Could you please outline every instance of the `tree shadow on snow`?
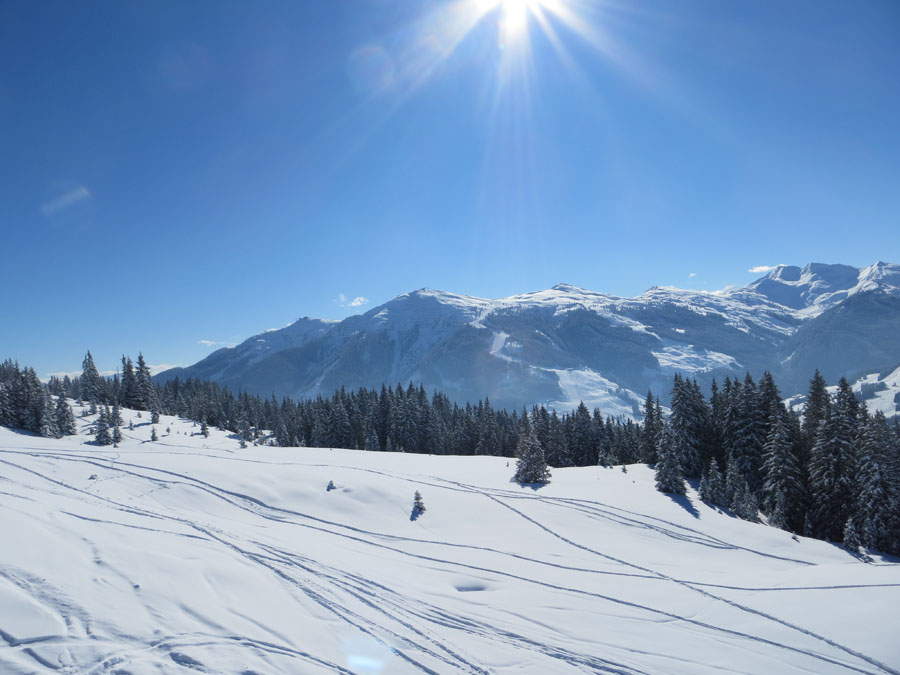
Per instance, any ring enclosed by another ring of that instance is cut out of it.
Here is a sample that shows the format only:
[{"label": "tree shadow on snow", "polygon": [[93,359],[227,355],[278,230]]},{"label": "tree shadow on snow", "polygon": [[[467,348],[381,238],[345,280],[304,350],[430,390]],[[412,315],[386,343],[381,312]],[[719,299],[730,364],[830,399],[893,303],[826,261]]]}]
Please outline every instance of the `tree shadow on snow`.
[{"label": "tree shadow on snow", "polygon": [[668,493],[662,493],[683,508],[695,518],[699,519],[700,516],[699,512],[687,496]]},{"label": "tree shadow on snow", "polygon": [[537,491],[545,487],[550,482],[544,483],[520,483],[513,478],[511,478],[509,482],[517,485],[523,488],[529,488],[533,490],[533,491]]}]

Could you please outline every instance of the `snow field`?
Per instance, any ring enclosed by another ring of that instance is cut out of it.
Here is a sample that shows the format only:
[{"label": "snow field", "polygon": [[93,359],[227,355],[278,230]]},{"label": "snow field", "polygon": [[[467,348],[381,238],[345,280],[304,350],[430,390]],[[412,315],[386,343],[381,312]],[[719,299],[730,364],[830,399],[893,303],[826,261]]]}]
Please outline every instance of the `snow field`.
[{"label": "snow field", "polygon": [[[148,420],[125,410],[124,442],[117,448],[92,446],[87,434],[55,441],[0,429],[0,673],[332,673],[483,673],[899,673],[900,650],[895,637],[900,584],[900,565],[881,559],[867,565],[832,545],[731,518],[702,504],[694,492],[678,501],[653,490],[653,473],[647,467],[554,469],[552,483],[538,490],[510,483],[515,461],[488,457],[443,457],[324,449],[247,447],[217,429],[204,439],[189,422],[163,416],[152,444]],[[414,521],[410,519],[414,491],[420,490],[428,510]]]}]

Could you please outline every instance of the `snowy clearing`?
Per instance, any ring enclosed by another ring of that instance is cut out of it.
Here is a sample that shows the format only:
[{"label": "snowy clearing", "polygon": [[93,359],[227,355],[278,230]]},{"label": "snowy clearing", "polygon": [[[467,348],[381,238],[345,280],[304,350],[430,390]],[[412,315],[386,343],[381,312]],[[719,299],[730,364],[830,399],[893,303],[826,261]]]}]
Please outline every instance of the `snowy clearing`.
[{"label": "snowy clearing", "polygon": [[[149,443],[150,423],[125,410],[124,443],[117,449],[88,445],[86,435],[53,441],[0,428],[0,672],[7,673],[419,673],[900,673],[896,621],[900,592],[900,565],[881,559],[867,565],[835,546],[729,517],[702,504],[692,490],[687,501],[655,492],[652,472],[644,467],[554,469],[552,483],[538,490],[510,483],[515,463],[504,458],[434,456],[301,448],[239,447],[237,440],[216,429],[205,439],[191,423],[164,417],[157,426],[159,442]],[[411,521],[414,491],[420,491],[428,510]]]}]

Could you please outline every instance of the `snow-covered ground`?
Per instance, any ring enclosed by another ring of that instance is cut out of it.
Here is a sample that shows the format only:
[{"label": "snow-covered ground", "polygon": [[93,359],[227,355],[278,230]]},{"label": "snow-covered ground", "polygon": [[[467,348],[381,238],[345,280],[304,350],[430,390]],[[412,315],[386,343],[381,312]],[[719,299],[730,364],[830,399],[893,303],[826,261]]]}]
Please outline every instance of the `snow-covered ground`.
[{"label": "snow-covered ground", "polygon": [[[118,449],[86,445],[86,435],[56,441],[0,429],[0,672],[5,673],[418,673],[482,672],[501,673],[900,673],[897,609],[900,604],[900,565],[878,558],[866,564],[834,546],[732,518],[703,505],[693,492],[683,501],[656,492],[647,467],[555,469],[551,484],[537,490],[510,483],[514,465],[503,458],[462,458],[320,449],[239,448],[237,440],[214,429],[207,440],[189,423],[165,417],[157,427],[159,441],[150,443],[150,424],[125,411],[135,426]],[[420,490],[428,510],[414,521],[410,518],[414,491]]]}]

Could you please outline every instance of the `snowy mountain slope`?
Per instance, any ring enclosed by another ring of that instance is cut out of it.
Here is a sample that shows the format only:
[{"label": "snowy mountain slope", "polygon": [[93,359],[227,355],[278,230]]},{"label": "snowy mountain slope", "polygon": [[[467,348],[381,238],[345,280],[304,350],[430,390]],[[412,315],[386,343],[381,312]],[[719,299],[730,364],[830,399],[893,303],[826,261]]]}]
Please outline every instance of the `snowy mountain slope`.
[{"label": "snowy mountain slope", "polygon": [[[900,413],[900,365],[896,369],[866,374],[851,383],[852,388],[858,399],[864,403],[870,413],[881,412],[889,417]],[[806,399],[806,395],[800,394],[788,398],[786,402],[790,408],[799,412],[803,409]],[[834,385],[827,388],[829,392],[833,394],[837,392],[838,387]]]},{"label": "snowy mountain slope", "polygon": [[[513,470],[503,458],[426,456],[321,449],[239,448],[236,440],[214,429],[207,440],[189,423],[163,417],[159,442],[149,443],[149,424],[125,410],[135,427],[117,450],[84,444],[85,437],[44,439],[0,429],[0,639],[0,672],[9,673],[77,672],[352,673],[478,672],[485,673],[899,673],[900,659],[893,620],[900,595],[900,565],[882,560],[867,565],[834,546],[732,518],[702,505],[694,493],[678,502],[655,491],[646,467],[555,470],[552,483],[537,491],[508,482]],[[428,510],[415,521],[410,520],[413,491],[420,489]]]},{"label": "snowy mountain slope", "polygon": [[[371,387],[412,380],[444,391],[459,402],[489,397],[497,405],[511,408],[540,402],[564,408],[575,407],[584,395],[587,405],[628,415],[650,387],[665,397],[675,372],[688,373],[706,383],[715,377],[771,370],[788,395],[803,390],[815,368],[828,369],[825,377],[858,376],[900,361],[900,344],[893,337],[900,326],[900,266],[878,263],[862,269],[839,265],[810,264],[803,268],[781,266],[744,288],[714,293],[656,287],[634,298],[622,298],[561,284],[550,289],[493,300],[425,289],[404,294],[364,314],[328,324],[305,318],[282,330],[263,333],[234,348],[221,350],[191,367],[162,373],[159,379],[198,377],[262,395],[312,396],[341,388]],[[591,381],[590,387],[572,384]]]}]

